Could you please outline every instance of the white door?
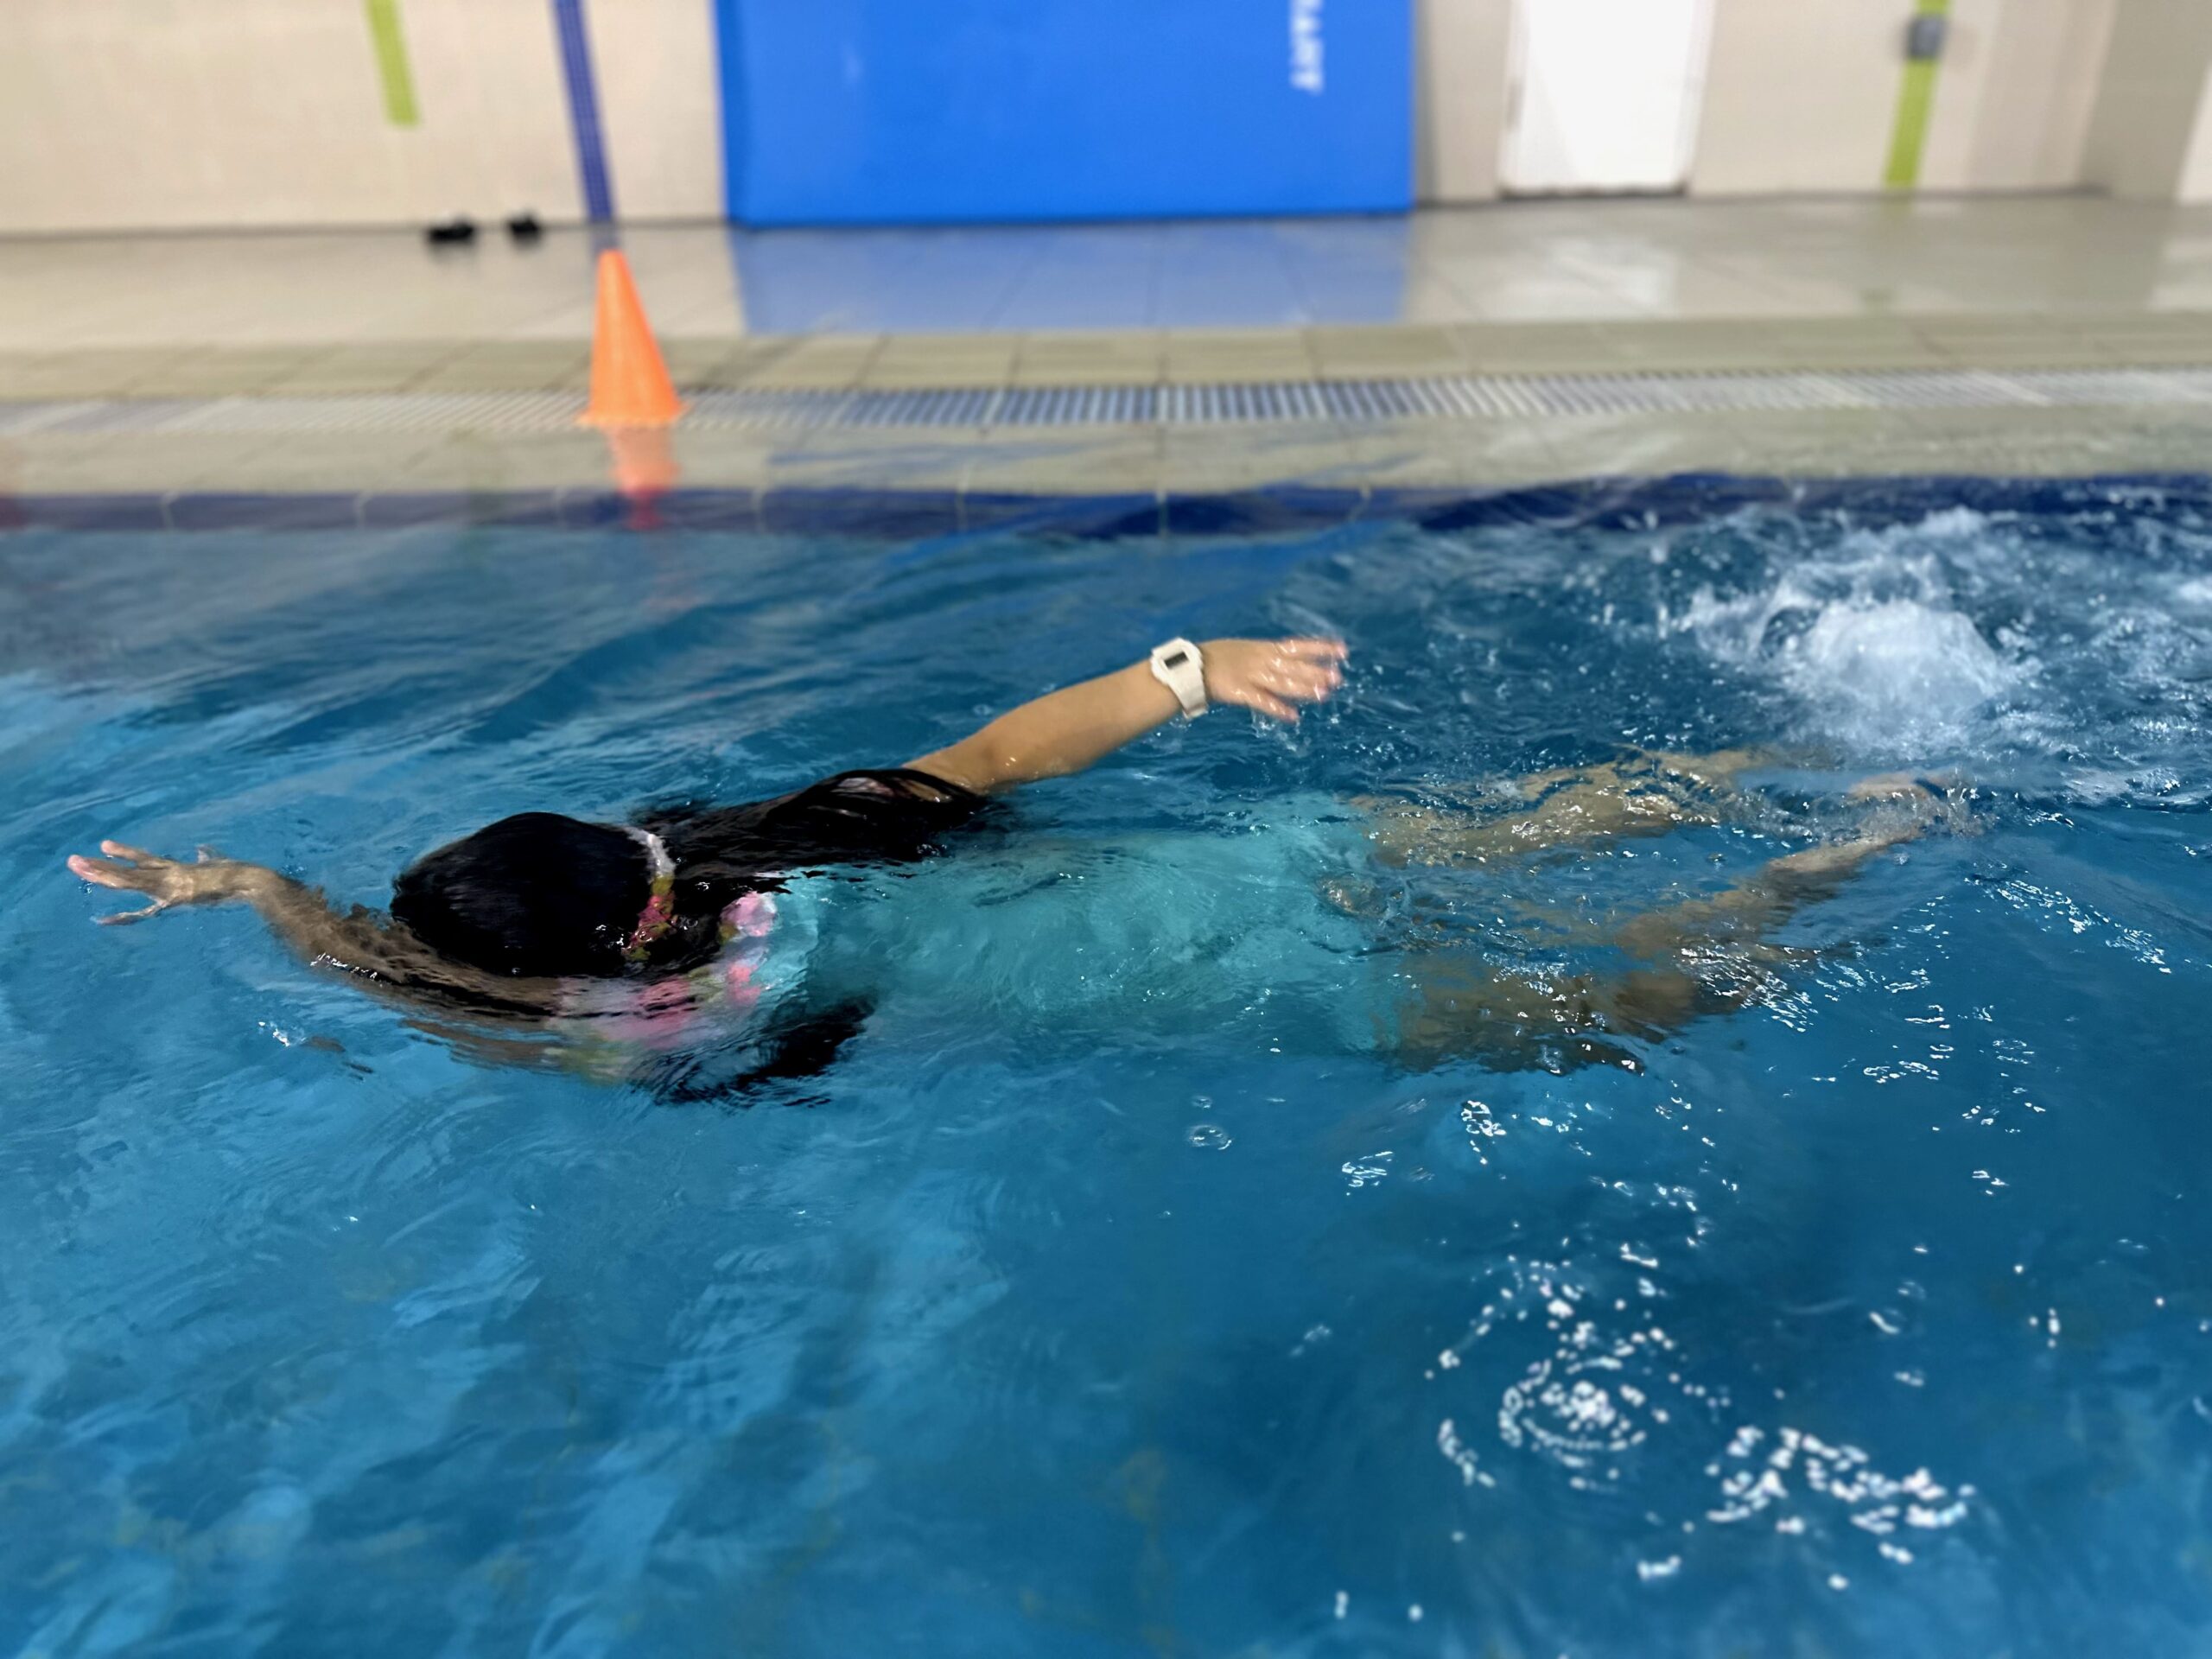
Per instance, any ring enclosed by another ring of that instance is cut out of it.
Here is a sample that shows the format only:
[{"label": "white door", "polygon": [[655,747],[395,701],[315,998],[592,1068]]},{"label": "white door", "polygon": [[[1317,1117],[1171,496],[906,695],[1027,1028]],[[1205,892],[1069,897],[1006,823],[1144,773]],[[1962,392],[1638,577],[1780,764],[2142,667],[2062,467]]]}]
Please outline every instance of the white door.
[{"label": "white door", "polygon": [[1511,53],[1512,96],[1503,160],[1503,184],[1509,194],[1662,192],[1681,188],[1687,181],[1708,46],[1711,0],[1516,0]]}]

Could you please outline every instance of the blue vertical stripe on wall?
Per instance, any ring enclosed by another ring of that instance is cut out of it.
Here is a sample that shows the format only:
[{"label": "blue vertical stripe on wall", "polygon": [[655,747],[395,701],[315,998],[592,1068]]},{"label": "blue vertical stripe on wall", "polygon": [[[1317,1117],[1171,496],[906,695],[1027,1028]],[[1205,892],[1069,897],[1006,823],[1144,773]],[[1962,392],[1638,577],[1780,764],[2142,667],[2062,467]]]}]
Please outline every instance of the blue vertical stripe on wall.
[{"label": "blue vertical stripe on wall", "polygon": [[715,22],[724,175],[725,213],[734,221],[741,218],[740,208],[747,160],[741,0],[710,0]]},{"label": "blue vertical stripe on wall", "polygon": [[565,78],[582,194],[588,219],[596,225],[612,221],[613,207],[606,162],[602,133],[582,0],[551,0]]}]

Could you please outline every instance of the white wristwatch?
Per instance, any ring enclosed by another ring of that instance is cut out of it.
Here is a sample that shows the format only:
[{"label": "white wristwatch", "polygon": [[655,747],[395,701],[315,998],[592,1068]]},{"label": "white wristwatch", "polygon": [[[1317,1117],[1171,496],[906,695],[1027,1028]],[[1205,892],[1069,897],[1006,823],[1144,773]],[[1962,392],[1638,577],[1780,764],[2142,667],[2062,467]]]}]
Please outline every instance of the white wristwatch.
[{"label": "white wristwatch", "polygon": [[1197,645],[1186,639],[1177,638],[1156,647],[1150,654],[1152,676],[1175,695],[1186,718],[1194,719],[1206,713],[1209,707],[1202,654]]}]

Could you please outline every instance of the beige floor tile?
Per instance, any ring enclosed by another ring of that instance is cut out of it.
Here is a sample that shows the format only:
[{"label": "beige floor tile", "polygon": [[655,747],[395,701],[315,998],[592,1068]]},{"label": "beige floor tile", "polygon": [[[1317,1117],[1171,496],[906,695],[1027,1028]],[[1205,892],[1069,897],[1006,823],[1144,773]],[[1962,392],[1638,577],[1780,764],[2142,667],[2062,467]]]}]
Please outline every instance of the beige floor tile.
[{"label": "beige floor tile", "polygon": [[1224,430],[1178,429],[1166,434],[1161,450],[1160,484],[1169,493],[1203,493],[1264,487],[1271,484],[1333,482],[1347,463],[1345,432],[1331,423],[1300,423]]},{"label": "beige floor tile", "polygon": [[126,396],[140,381],[194,353],[183,346],[162,349],[92,350],[81,352],[11,353],[0,359],[0,398],[67,398]]},{"label": "beige floor tile", "polygon": [[1538,426],[1526,423],[1453,423],[1444,431],[1434,423],[1408,423],[1368,428],[1344,440],[1342,459],[1328,481],[1378,488],[1488,488],[1548,481],[1568,475]]},{"label": "beige floor tile", "polygon": [[855,489],[952,493],[986,440],[977,430],[912,430],[881,429],[808,435],[804,442],[786,441],[763,451],[763,483],[765,486],[816,489]]},{"label": "beige floor tile", "polygon": [[435,433],[358,433],[304,434],[264,439],[257,446],[211,461],[185,487],[199,490],[282,493],[348,493],[397,489],[418,460],[450,444],[447,435]]},{"label": "beige floor tile", "polygon": [[1414,378],[1469,372],[1475,365],[1460,356],[1441,357],[1429,353],[1368,350],[1360,352],[1328,353],[1320,357],[1314,370],[1317,378],[1328,380],[1355,380]]},{"label": "beige floor tile", "polygon": [[1423,353],[1429,357],[1447,359],[1455,356],[1462,347],[1465,329],[1446,325],[1392,323],[1356,327],[1319,326],[1303,331],[1307,344],[1319,359],[1376,350],[1392,353]]},{"label": "beige floor tile", "polygon": [[705,376],[719,374],[737,359],[742,342],[735,338],[664,338],[660,342],[664,360],[672,378],[680,384],[696,384]]},{"label": "beige floor tile", "polygon": [[269,434],[236,435],[175,435],[161,437],[79,435],[41,435],[20,439],[0,438],[0,491],[12,493],[148,493],[240,488],[230,480],[245,476],[253,457],[272,447]]},{"label": "beige floor tile", "polygon": [[873,335],[825,335],[798,338],[786,350],[756,365],[747,384],[763,388],[845,390],[858,385],[883,343],[883,337]]},{"label": "beige floor tile", "polygon": [[672,450],[677,464],[677,482],[682,488],[763,488],[772,482],[777,443],[769,435],[678,427],[671,433]]},{"label": "beige floor tile", "polygon": [[760,365],[757,360],[727,357],[709,365],[682,372],[671,372],[680,389],[724,391],[742,389],[753,384]]},{"label": "beige floor tile", "polygon": [[1052,357],[1018,359],[1007,384],[1019,388],[1073,386],[1138,386],[1154,385],[1162,379],[1163,362],[1158,355],[1149,360],[1122,358]]},{"label": "beige floor tile", "polygon": [[194,397],[264,394],[329,353],[331,346],[315,347],[233,348],[196,351],[158,365],[130,380],[127,394],[132,397]]},{"label": "beige floor tile", "polygon": [[1164,338],[1159,331],[1146,329],[1120,333],[1039,333],[1022,335],[1009,383],[1020,386],[1151,385],[1161,377],[1165,354]]},{"label": "beige floor tile", "polygon": [[1014,335],[904,336],[888,338],[868,365],[860,384],[870,389],[899,389],[925,387],[990,387],[1007,384],[1013,371],[1020,339]]},{"label": "beige floor tile", "polygon": [[595,431],[581,430],[518,437],[462,435],[414,454],[378,482],[378,488],[404,492],[544,490],[611,485],[613,464],[604,436]]},{"label": "beige floor tile", "polygon": [[[1716,337],[1779,338],[1798,342],[1822,342],[1844,346],[1918,340],[1923,326],[1920,319],[1910,315],[1797,315],[1784,319],[1765,319],[1733,325],[1716,331]],[[1680,330],[1685,325],[1662,320],[1644,326]]]},{"label": "beige floor tile", "polygon": [[2110,361],[2135,365],[2202,365],[2212,363],[2212,333],[2192,334],[2146,334],[2132,337],[2100,334],[2094,337],[2095,346],[2110,354]]},{"label": "beige floor tile", "polygon": [[1100,429],[1077,436],[1037,437],[1011,435],[988,442],[972,454],[962,475],[962,488],[977,493],[1156,494],[1161,487],[1162,441],[1159,431]]},{"label": "beige floor tile", "polygon": [[1160,380],[1166,385],[1250,384],[1277,384],[1308,381],[1315,377],[1315,366],[1308,356],[1286,352],[1211,353],[1191,355],[1178,354],[1171,346],[1163,362]]},{"label": "beige floor tile", "polygon": [[286,394],[369,394],[404,390],[468,350],[471,342],[447,340],[342,344],[305,362],[272,383],[272,390]]},{"label": "beige floor tile", "polygon": [[2115,365],[2125,360],[2119,353],[2099,342],[2053,333],[2039,338],[1988,336],[1979,339],[1958,338],[1930,343],[1929,353],[1943,365],[1997,369],[2045,367],[2091,367]]},{"label": "beige floor tile", "polygon": [[461,353],[435,366],[409,385],[411,391],[483,391],[575,390],[588,385],[590,353],[577,345],[502,342],[485,345]]},{"label": "beige floor tile", "polygon": [[1933,367],[1945,359],[1927,344],[1908,339],[1853,341],[1815,337],[1801,340],[1786,338],[1746,339],[1727,345],[1705,346],[1624,340],[1624,359],[1636,372],[1742,372]]},{"label": "beige floor tile", "polygon": [[1462,356],[1468,372],[1488,374],[1622,372],[1641,366],[1635,354],[1617,341],[1595,340],[1583,342],[1550,345],[1502,340],[1493,344],[1471,343]]},{"label": "beige floor tile", "polygon": [[1163,336],[1162,378],[1169,384],[1275,382],[1311,379],[1317,366],[1305,331],[1293,329],[1237,331],[1170,331]]},{"label": "beige floor tile", "polygon": [[783,362],[807,339],[804,336],[761,336],[721,342],[688,342],[682,369],[671,357],[671,372],[680,386],[718,390],[739,389],[753,384],[762,372]]},{"label": "beige floor tile", "polygon": [[1534,348],[1557,349],[1595,348],[1611,341],[1619,321],[1478,321],[1453,325],[1452,333],[1464,352],[1502,344]]},{"label": "beige floor tile", "polygon": [[1923,314],[1904,320],[1915,332],[1934,339],[2032,336],[2077,326],[2080,318],[2069,319],[2067,314],[2042,311],[2005,311]]},{"label": "beige floor tile", "polygon": [[1128,330],[1064,331],[1033,331],[1020,336],[1021,356],[1064,356],[1149,359],[1155,357],[1162,346],[1163,330],[1135,327]]},{"label": "beige floor tile", "polygon": [[2099,334],[2154,334],[2172,332],[2196,334],[2212,334],[2212,310],[2198,308],[2179,308],[2166,306],[2153,309],[2104,309],[2088,315],[2085,325]]}]

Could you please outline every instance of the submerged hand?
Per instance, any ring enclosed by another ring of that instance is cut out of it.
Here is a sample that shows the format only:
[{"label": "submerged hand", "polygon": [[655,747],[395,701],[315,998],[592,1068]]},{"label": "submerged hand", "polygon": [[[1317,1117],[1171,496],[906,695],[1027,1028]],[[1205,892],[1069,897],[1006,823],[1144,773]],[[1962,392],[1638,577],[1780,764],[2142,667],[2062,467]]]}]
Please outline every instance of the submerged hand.
[{"label": "submerged hand", "polygon": [[268,874],[259,867],[220,857],[207,848],[200,849],[197,861],[184,864],[111,840],[99,843],[106,860],[73,855],[67,862],[73,874],[95,885],[148,894],[153,902],[139,909],[112,913],[98,918],[104,925],[135,922],[173,906],[216,903],[247,896],[255,877]]},{"label": "submerged hand", "polygon": [[1347,648],[1342,641],[1315,638],[1290,638],[1274,640],[1217,639],[1202,645],[1206,691],[1211,702],[1243,706],[1273,720],[1294,723],[1299,717],[1296,704],[1323,702],[1341,686]]}]

